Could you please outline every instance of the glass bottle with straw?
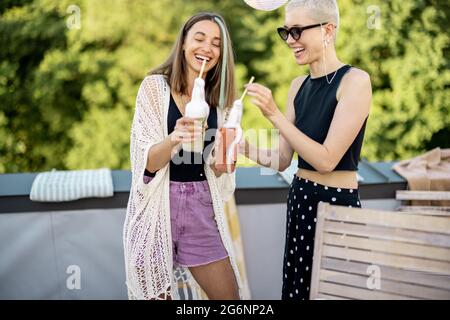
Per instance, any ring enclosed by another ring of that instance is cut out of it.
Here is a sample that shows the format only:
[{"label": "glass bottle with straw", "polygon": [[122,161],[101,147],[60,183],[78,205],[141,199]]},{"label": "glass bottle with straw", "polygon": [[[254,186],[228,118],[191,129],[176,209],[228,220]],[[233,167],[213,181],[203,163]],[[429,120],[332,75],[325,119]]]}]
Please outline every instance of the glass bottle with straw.
[{"label": "glass bottle with straw", "polygon": [[[246,88],[240,99],[235,100],[229,114],[229,116],[223,127],[219,129],[218,138],[218,148],[215,155],[216,157],[215,165],[216,169],[222,172],[232,173],[235,169],[238,151],[238,145],[243,135],[243,131],[241,126],[241,122],[243,111],[243,100],[247,93],[247,89]],[[253,83],[254,77],[249,80],[249,84]]]},{"label": "glass bottle with straw", "polygon": [[191,101],[186,105],[185,113],[185,117],[191,118],[196,120],[197,125],[199,121],[202,128],[202,134],[198,136],[195,140],[190,143],[183,143],[182,147],[184,151],[188,152],[203,153],[205,133],[205,121],[207,121],[209,114],[210,108],[208,104],[205,99],[205,82],[202,77],[206,65],[206,61],[204,58],[199,76],[199,77],[195,79],[194,85],[191,97]]}]

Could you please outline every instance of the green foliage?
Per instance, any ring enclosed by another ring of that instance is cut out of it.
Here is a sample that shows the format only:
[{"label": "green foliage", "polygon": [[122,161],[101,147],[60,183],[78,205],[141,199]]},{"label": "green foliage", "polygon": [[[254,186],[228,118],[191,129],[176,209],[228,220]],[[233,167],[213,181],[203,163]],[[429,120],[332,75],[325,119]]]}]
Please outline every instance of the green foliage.
[{"label": "green foliage", "polygon": [[[255,11],[239,0],[154,1],[138,0],[79,0],[76,4],[80,9],[80,28],[67,28],[78,17],[71,9],[72,0],[6,0],[0,2],[0,123],[0,172],[17,172],[104,167],[129,169],[129,133],[138,86],[149,70],[165,60],[183,22],[191,15],[199,11],[215,11],[223,14],[231,31],[236,54],[238,89],[254,74],[257,81],[270,87],[280,108],[284,110],[288,88],[293,78],[309,71],[296,65],[291,53],[275,32],[276,27],[283,24],[284,8],[270,12]],[[448,14],[450,5],[445,1],[396,1],[341,0],[340,4],[341,14],[341,28],[337,44],[338,54],[343,61],[368,71],[372,78],[374,97],[362,155],[370,160],[387,160],[412,157],[434,146],[450,147],[450,121],[449,112],[450,90]],[[247,99],[243,123],[245,129],[269,129],[271,125]],[[380,9],[380,29],[367,27],[374,15],[367,10],[372,4]]]},{"label": "green foliage", "polygon": [[131,128],[132,116],[128,109],[122,106],[118,106],[108,111],[98,107],[95,107],[88,111],[83,120],[73,126],[69,133],[74,143],[67,155],[66,163],[69,168],[76,169],[86,169],[103,167],[118,168],[128,168],[130,164],[129,157],[129,133]]},{"label": "green foliage", "polygon": [[[59,19],[56,6],[51,7],[44,3],[40,4],[29,3],[22,6],[12,7],[2,13],[0,24],[0,70],[0,96],[1,112],[6,119],[2,124],[2,135],[0,139],[0,153],[3,172],[35,171],[59,161],[54,156],[61,149],[57,142],[59,129],[55,132],[50,127],[50,123],[45,120],[47,108],[53,107],[42,104],[34,95],[38,95],[41,89],[38,84],[40,76],[39,67],[44,60],[47,52],[51,52],[59,48],[65,50],[66,45],[64,20]],[[62,87],[66,84],[62,82],[57,85]],[[54,144],[54,148],[50,152],[50,145]],[[53,156],[47,158],[47,154]]]},{"label": "green foliage", "polygon": [[[446,1],[427,1],[421,0],[405,2],[401,1],[358,1],[357,5],[348,0],[342,2],[343,23],[339,41],[338,51],[345,60],[368,71],[371,76],[374,91],[372,108],[362,154],[371,160],[392,160],[402,158],[409,158],[423,152],[432,146],[450,147],[450,74],[449,63],[450,37],[447,29],[450,4]],[[358,17],[370,17],[365,10],[370,4],[380,7],[381,19],[380,29],[367,29],[367,21]],[[446,134],[446,139],[439,138]],[[346,19],[352,23],[345,23]]]}]

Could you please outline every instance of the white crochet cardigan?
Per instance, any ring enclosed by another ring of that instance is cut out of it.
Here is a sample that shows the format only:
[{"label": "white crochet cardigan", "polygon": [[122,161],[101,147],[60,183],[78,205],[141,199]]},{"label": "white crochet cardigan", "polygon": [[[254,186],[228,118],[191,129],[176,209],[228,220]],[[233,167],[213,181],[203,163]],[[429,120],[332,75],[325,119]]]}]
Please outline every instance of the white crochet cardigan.
[{"label": "white crochet cardigan", "polygon": [[[126,282],[129,299],[163,299],[170,295],[172,299],[180,299],[178,291],[180,280],[185,288],[198,288],[196,283],[188,269],[179,267],[175,270],[173,266],[169,195],[169,163],[159,171],[150,183],[144,184],[143,177],[146,166],[148,153],[152,146],[162,141],[168,134],[167,119],[170,97],[170,88],[163,75],[152,75],[145,78],[141,84],[136,100],[135,112],[131,131],[130,152],[131,160],[132,182],[123,231],[123,239],[126,274]],[[224,245],[229,255],[238,285],[241,298],[242,287],[226,219],[224,213],[224,202],[228,200],[234,192],[235,186],[235,174],[223,174],[220,178],[216,177],[209,165],[205,163],[205,172],[211,193],[216,222]],[[224,113],[218,107],[218,127],[222,125]]]}]

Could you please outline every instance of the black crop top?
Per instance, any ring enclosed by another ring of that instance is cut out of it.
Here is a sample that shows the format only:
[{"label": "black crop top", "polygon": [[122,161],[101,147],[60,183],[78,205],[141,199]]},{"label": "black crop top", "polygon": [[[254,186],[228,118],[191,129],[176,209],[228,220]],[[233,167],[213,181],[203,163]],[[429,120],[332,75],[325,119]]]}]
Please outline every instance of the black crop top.
[{"label": "black crop top", "polygon": [[[351,66],[346,65],[337,70],[335,77],[329,85],[325,76],[312,79],[309,74],[304,81],[294,99],[295,117],[295,126],[302,132],[315,141],[322,144],[325,140],[334,115],[337,104],[336,93],[343,76],[350,70]],[[355,139],[334,170],[343,171],[341,170],[357,171],[359,158],[364,136],[367,118]],[[298,156],[298,168],[316,171],[313,167],[302,158],[300,153]],[[328,80],[332,79],[334,72],[328,75]]]},{"label": "black crop top", "polygon": [[[183,182],[202,181],[206,180],[204,169],[204,161],[211,150],[210,144],[214,142],[217,126],[217,112],[216,108],[210,108],[210,113],[207,121],[208,125],[208,130],[206,131],[203,154],[197,153],[185,152],[181,148],[178,154],[173,157],[170,163],[170,180],[173,181]],[[171,94],[170,96],[170,100],[167,123],[168,129],[168,134],[173,132],[178,119],[183,117],[176,104]],[[144,175],[151,177],[155,177],[155,173],[151,173],[146,168]]]}]

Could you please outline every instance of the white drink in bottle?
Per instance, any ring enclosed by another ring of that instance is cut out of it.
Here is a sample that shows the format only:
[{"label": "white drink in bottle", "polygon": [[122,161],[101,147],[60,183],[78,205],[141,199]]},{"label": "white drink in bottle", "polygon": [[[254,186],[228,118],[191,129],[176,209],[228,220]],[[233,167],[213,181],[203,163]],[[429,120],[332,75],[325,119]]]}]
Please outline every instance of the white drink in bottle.
[{"label": "white drink in bottle", "polygon": [[[201,122],[203,128],[205,120],[206,122],[209,115],[210,108],[205,99],[205,81],[201,78],[196,78],[194,84],[191,101],[186,105],[185,113],[185,117],[191,118]],[[182,147],[184,151],[188,152],[203,153],[204,137],[204,129],[202,130],[202,134],[197,137],[192,143],[183,143]]]}]

